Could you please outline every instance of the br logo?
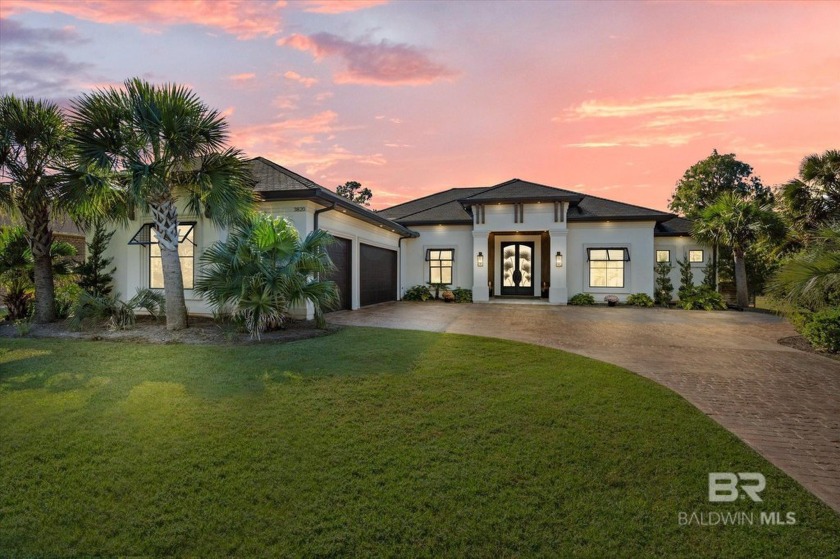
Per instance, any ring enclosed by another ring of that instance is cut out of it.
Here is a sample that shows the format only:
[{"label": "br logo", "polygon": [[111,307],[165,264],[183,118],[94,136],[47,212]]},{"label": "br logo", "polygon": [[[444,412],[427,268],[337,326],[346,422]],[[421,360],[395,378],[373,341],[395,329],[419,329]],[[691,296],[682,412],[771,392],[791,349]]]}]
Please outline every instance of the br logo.
[{"label": "br logo", "polygon": [[735,473],[729,472],[717,472],[708,474],[709,502],[734,502],[740,497],[742,500],[745,493],[753,502],[763,502],[759,494],[766,486],[765,476],[760,473],[750,472]]}]

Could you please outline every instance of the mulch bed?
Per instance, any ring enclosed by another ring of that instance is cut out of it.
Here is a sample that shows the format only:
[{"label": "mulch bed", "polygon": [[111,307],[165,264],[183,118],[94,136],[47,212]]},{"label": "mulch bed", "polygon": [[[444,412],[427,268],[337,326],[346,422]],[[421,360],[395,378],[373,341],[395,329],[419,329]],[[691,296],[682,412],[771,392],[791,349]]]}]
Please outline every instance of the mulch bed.
[{"label": "mulch bed", "polygon": [[787,347],[790,347],[802,351],[813,353],[839,361],[840,361],[840,354],[834,354],[827,352],[818,350],[811,345],[804,336],[792,336],[779,339],[778,343]]},{"label": "mulch bed", "polygon": [[[102,340],[162,344],[228,344],[279,343],[295,341],[328,335],[340,330],[340,326],[330,325],[324,330],[316,328],[313,321],[289,320],[283,329],[263,333],[259,341],[251,339],[248,333],[238,332],[232,325],[221,326],[208,317],[190,317],[188,329],[177,331],[167,331],[164,321],[157,321],[150,317],[138,317],[134,327],[127,330],[111,330],[99,326],[86,328],[80,331],[69,330],[66,320],[44,325],[33,324],[25,337],[42,338],[58,338],[92,340]],[[20,337],[16,325],[6,322],[0,322],[0,338]]]}]

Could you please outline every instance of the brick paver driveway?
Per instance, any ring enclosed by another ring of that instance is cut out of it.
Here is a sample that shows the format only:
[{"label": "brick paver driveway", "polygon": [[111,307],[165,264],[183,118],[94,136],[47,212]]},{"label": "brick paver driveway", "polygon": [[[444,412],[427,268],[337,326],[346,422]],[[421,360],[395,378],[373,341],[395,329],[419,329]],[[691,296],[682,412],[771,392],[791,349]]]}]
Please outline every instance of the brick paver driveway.
[{"label": "brick paver driveway", "polygon": [[527,342],[565,350],[622,366],[672,389],[736,435],[840,513],[840,362],[781,346],[775,340],[796,334],[786,322],[772,315],[747,312],[694,312],[660,309],[560,307],[540,305],[486,304],[463,305],[401,302],[330,314],[330,321],[339,324],[423,330],[487,336]]}]

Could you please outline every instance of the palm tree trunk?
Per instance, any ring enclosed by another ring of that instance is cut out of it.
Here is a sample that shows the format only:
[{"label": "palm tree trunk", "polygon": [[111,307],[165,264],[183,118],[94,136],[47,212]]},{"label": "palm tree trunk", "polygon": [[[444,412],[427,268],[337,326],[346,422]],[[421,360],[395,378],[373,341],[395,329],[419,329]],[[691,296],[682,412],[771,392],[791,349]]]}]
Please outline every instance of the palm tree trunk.
[{"label": "palm tree trunk", "polygon": [[54,285],[51,252],[53,235],[49,225],[49,211],[45,204],[29,212],[23,212],[23,218],[27,227],[30,246],[34,262],[35,308],[34,320],[38,323],[48,323],[55,320],[55,306]]},{"label": "palm tree trunk", "polygon": [[733,249],[735,273],[736,293],[736,301],[739,307],[745,308],[749,306],[749,295],[744,251],[739,249]]},{"label": "palm tree trunk", "polygon": [[179,243],[177,209],[173,201],[167,200],[162,203],[150,205],[152,215],[155,226],[155,234],[160,248],[166,306],[166,321],[168,330],[179,330],[188,327],[187,311],[184,294],[183,280],[178,250]]}]

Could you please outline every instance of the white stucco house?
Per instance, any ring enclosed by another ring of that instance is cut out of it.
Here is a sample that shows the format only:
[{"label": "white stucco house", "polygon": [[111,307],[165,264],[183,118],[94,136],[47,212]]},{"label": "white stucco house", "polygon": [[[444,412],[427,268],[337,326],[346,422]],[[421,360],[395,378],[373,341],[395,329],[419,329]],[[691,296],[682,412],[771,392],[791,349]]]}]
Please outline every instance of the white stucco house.
[{"label": "white stucco house", "polygon": [[[598,301],[605,295],[616,295],[621,299],[638,292],[654,295],[654,262],[669,261],[673,266],[672,283],[680,285],[676,260],[688,257],[695,268],[695,282],[701,281],[710,254],[689,237],[690,223],[672,214],[517,179],[491,186],[450,189],[376,212],[349,201],[306,178],[260,156],[251,161],[261,211],[289,219],[303,236],[320,227],[337,238],[329,253],[337,267],[333,277],[341,292],[342,308],[349,309],[400,299],[405,290],[417,284],[440,283],[472,289],[475,303],[506,297],[543,299],[547,304],[563,305],[576,293],[592,293]],[[108,250],[117,269],[114,279],[116,291],[129,296],[141,287],[162,288],[162,272],[149,217],[140,215],[116,231]],[[201,253],[214,242],[225,238],[228,232],[203,217],[183,212],[180,216],[182,266],[188,309],[195,314],[211,313],[208,305],[192,291]]]}]

